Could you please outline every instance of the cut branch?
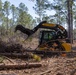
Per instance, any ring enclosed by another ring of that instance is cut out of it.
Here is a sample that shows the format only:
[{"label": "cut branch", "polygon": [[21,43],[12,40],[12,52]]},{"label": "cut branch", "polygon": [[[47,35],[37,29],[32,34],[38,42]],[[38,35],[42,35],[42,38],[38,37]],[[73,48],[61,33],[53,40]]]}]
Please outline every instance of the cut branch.
[{"label": "cut branch", "polygon": [[52,70],[48,70],[46,71],[41,73],[40,75],[44,75],[44,74],[52,72],[50,71]]},{"label": "cut branch", "polygon": [[43,65],[39,63],[29,63],[27,64],[22,64],[18,65],[20,64],[16,65],[0,65],[0,70],[13,69],[19,69],[17,70],[23,69],[36,68],[41,67]]}]

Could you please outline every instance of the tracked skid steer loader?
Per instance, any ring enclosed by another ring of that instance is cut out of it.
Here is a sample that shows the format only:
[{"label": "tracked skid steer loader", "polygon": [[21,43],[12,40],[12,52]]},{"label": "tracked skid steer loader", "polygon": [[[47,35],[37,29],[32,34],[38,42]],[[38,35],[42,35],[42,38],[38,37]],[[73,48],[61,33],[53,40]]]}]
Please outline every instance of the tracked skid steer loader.
[{"label": "tracked skid steer loader", "polygon": [[19,30],[24,33],[28,35],[28,38],[33,34],[40,28],[44,29],[42,30],[40,30],[39,38],[40,40],[39,41],[39,45],[37,49],[38,50],[46,51],[57,52],[70,52],[71,50],[71,44],[65,40],[69,39],[68,38],[67,32],[65,28],[63,26],[56,24],[46,23],[48,22],[44,21],[40,23],[39,22],[39,26],[38,24],[34,29],[31,30],[22,26],[23,25],[17,25],[15,28],[15,33],[18,29]]}]

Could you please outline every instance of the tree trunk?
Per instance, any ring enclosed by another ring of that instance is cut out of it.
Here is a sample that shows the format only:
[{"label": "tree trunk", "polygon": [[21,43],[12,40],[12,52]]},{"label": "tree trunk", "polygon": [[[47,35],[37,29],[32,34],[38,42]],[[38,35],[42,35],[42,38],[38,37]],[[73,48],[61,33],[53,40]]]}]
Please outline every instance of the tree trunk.
[{"label": "tree trunk", "polygon": [[67,4],[68,12],[68,19],[67,17],[68,21],[68,36],[70,43],[73,43],[73,18],[72,9],[72,5],[73,1],[71,0],[67,0]]}]

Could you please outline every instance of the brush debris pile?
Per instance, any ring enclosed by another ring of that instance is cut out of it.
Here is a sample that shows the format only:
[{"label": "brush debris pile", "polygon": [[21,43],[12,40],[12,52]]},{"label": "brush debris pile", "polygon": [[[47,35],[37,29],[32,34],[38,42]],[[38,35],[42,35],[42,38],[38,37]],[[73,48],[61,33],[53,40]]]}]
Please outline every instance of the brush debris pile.
[{"label": "brush debris pile", "polygon": [[21,44],[12,42],[5,42],[1,40],[0,41],[0,52],[4,53],[5,52],[21,52],[22,46]]}]

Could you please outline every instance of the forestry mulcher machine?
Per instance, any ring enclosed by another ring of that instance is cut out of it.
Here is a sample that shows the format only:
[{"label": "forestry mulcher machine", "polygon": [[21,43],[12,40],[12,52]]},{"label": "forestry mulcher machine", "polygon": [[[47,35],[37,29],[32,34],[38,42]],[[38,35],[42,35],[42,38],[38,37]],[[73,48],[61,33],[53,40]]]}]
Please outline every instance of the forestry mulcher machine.
[{"label": "forestry mulcher machine", "polygon": [[71,50],[71,44],[68,42],[66,41],[68,40],[67,37],[68,37],[66,29],[60,25],[56,24],[46,23],[48,22],[44,21],[40,23],[39,22],[39,26],[38,24],[34,29],[31,30],[22,26],[23,25],[17,25],[15,29],[15,33],[18,29],[19,30],[29,36],[28,37],[28,38],[33,34],[39,29],[41,28],[43,30],[40,30],[40,34],[39,37],[40,35],[39,40],[40,38],[38,48],[35,50],[39,51],[37,50],[41,51],[50,52],[70,52]]}]

